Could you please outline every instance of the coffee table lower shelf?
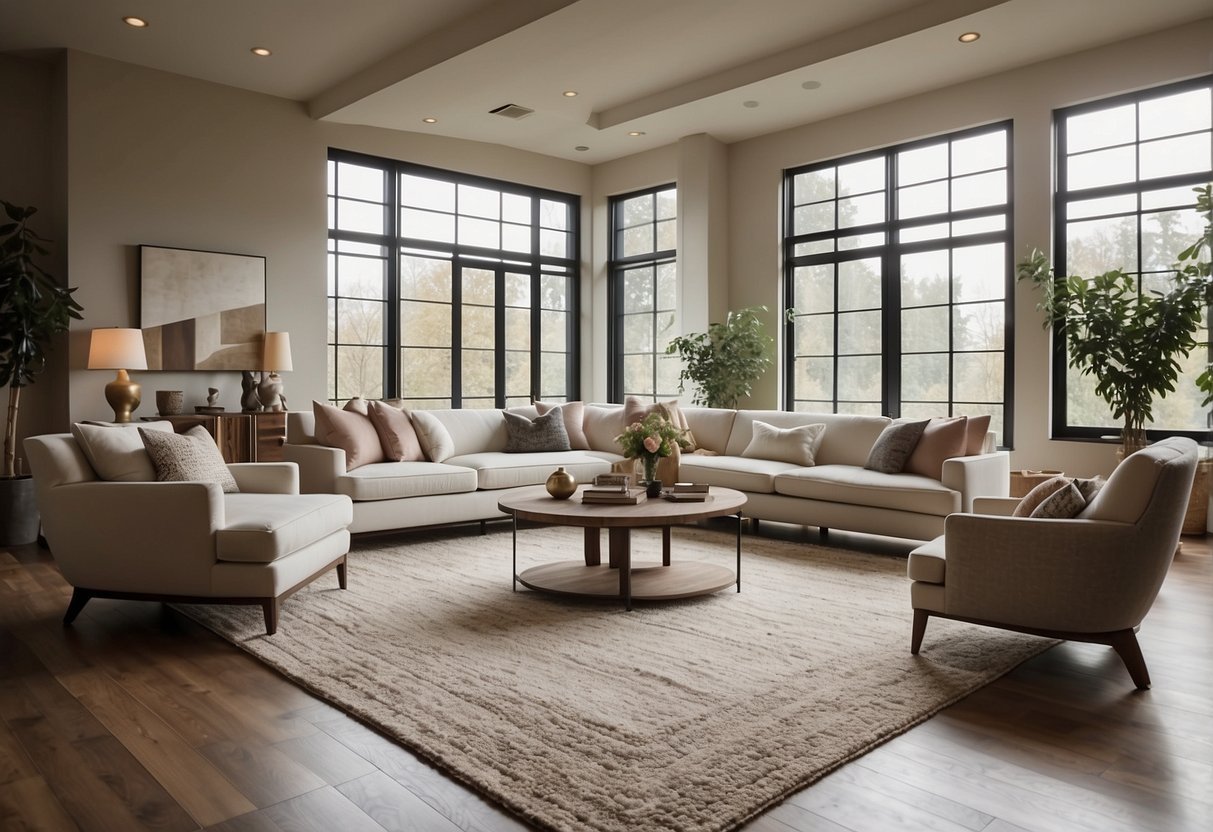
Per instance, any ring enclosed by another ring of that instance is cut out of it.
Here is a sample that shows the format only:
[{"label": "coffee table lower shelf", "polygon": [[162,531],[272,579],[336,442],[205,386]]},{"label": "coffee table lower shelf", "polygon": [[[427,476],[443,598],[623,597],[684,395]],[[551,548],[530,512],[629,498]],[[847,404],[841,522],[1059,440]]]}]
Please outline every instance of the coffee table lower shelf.
[{"label": "coffee table lower shelf", "polygon": [[[673,600],[714,593],[740,582],[733,570],[718,565],[697,561],[676,561],[667,565],[657,562],[632,562],[631,567],[631,599],[645,601]],[[580,559],[548,563],[528,569],[518,575],[519,582],[528,589],[559,594],[601,598],[620,599],[620,578],[618,569],[605,564],[587,565]]]}]

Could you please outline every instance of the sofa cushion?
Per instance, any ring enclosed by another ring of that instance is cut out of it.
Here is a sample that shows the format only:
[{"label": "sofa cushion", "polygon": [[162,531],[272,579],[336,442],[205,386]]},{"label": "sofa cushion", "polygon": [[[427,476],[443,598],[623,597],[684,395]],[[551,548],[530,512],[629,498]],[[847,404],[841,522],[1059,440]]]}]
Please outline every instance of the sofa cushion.
[{"label": "sofa cushion", "polygon": [[929,420],[919,421],[897,421],[885,427],[873,446],[864,467],[870,470],[891,474],[901,472],[919,440]]},{"label": "sofa cushion", "polygon": [[368,406],[368,416],[380,440],[385,459],[389,461],[423,461],[425,456],[409,414],[401,409],[379,401],[371,401]]},{"label": "sofa cushion", "polygon": [[836,465],[820,466],[803,468],[777,476],[774,483],[776,493],[825,501],[884,508],[930,515],[945,516],[961,509],[961,494],[944,486],[938,480],[918,475],[881,473],[856,466]]},{"label": "sofa cushion", "polygon": [[156,480],[163,482],[195,481],[218,483],[227,494],[239,491],[237,484],[212,436],[202,425],[195,425],[183,434],[140,428],[138,432],[156,471]]},{"label": "sofa cushion", "polygon": [[465,467],[450,464],[419,461],[385,462],[363,467],[347,473],[336,480],[336,490],[356,501],[369,501],[442,494],[451,494],[471,492],[477,489],[476,472]]},{"label": "sofa cushion", "polygon": [[286,556],[349,526],[353,518],[351,501],[345,496],[326,494],[296,495],[240,493],[225,496],[225,527],[216,533],[216,556],[218,560],[232,562],[267,563]]},{"label": "sofa cushion", "polygon": [[966,455],[967,439],[967,416],[931,419],[902,470],[908,473],[931,477],[937,480],[942,478],[943,462],[947,459]]},{"label": "sofa cushion", "polygon": [[945,536],[941,535],[913,550],[908,557],[907,574],[910,579],[941,585],[945,583],[946,563],[946,557]]},{"label": "sofa cushion", "polygon": [[743,457],[781,461],[810,467],[815,464],[815,456],[826,433],[826,426],[820,423],[784,428],[775,427],[756,419],[752,425],[752,439],[742,453]]},{"label": "sofa cushion", "polygon": [[168,420],[137,424],[105,425],[73,424],[71,431],[83,453],[99,479],[107,481],[122,481],[151,482],[156,480],[156,472],[137,428],[170,432],[174,431],[172,425]]},{"label": "sofa cushion", "polygon": [[569,438],[564,424],[563,413],[559,408],[555,408],[533,419],[507,411],[503,412],[507,435],[506,453],[525,453],[570,451]]},{"label": "sofa cushion", "polygon": [[757,411],[739,410],[736,415],[724,454],[739,457],[752,438],[752,424],[756,419],[777,427],[784,428],[817,423],[826,424],[826,432],[815,459],[817,465],[843,464],[862,467],[866,462],[870,449],[884,428],[892,421],[886,417],[845,414],[832,414],[780,411]]},{"label": "sofa cushion", "polygon": [[534,405],[537,415],[543,416],[555,407],[561,407],[565,428],[571,450],[589,450],[590,446],[584,430],[584,418],[585,406],[583,401],[573,401],[561,403],[552,403],[536,401]]},{"label": "sofa cushion", "polygon": [[611,466],[610,462],[584,452],[574,451],[541,452],[522,455],[503,452],[486,452],[462,455],[448,459],[449,464],[462,466],[473,470],[476,474],[478,487],[485,490],[544,484],[557,467],[563,466],[579,483],[591,481],[596,474],[609,473]]},{"label": "sofa cushion", "polygon": [[363,465],[384,461],[384,456],[379,437],[368,417],[358,412],[357,408],[346,410],[313,400],[313,411],[315,418],[315,435],[317,443],[330,447],[339,448],[345,452],[347,472]]},{"label": "sofa cushion", "polygon": [[779,461],[728,456],[705,456],[689,454],[681,456],[679,475],[680,480],[726,487],[754,493],[774,493],[776,477],[789,471],[800,470],[800,465]]},{"label": "sofa cushion", "polygon": [[618,454],[621,450],[616,438],[624,430],[623,409],[621,405],[602,405],[586,404],[584,412],[584,429],[590,448],[597,451],[607,451]]},{"label": "sofa cushion", "polygon": [[732,409],[699,407],[682,407],[681,409],[695,438],[696,450],[705,450],[721,454],[725,452],[736,415],[736,411]]}]

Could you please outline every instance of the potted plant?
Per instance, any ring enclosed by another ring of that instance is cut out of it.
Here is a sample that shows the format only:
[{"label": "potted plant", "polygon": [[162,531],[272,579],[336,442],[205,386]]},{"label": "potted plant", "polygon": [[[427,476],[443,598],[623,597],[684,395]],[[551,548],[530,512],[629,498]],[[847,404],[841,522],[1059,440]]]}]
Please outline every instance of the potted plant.
[{"label": "potted plant", "polygon": [[9,388],[2,466],[0,470],[0,546],[33,542],[37,535],[38,521],[32,478],[18,471],[16,460],[17,422],[22,388],[32,383],[45,367],[47,350],[53,337],[68,330],[71,319],[81,319],[81,307],[72,296],[75,289],[61,287],[33,258],[46,255],[45,240],[27,224],[36,209],[32,207],[21,207],[0,200],[7,220],[0,223],[0,384]]},{"label": "potted plant", "polygon": [[[1182,252],[1168,290],[1140,292],[1136,278],[1118,269],[1090,278],[1075,276],[1056,278],[1046,256],[1036,249],[1017,268],[1018,280],[1032,280],[1044,297],[1037,307],[1045,313],[1045,326],[1063,327],[1070,366],[1096,378],[1095,392],[1110,406],[1113,416],[1122,420],[1122,453],[1126,456],[1146,444],[1145,425],[1151,420],[1153,401],[1175,391],[1181,371],[1180,363],[1197,345],[1196,337],[1209,296],[1208,265],[1198,263],[1202,242]],[[1207,187],[1201,196],[1200,210],[1211,223]]]},{"label": "potted plant", "polygon": [[678,354],[684,363],[679,376],[679,391],[683,391],[688,381],[693,382],[697,389],[692,400],[694,404],[712,407],[736,407],[739,398],[750,395],[754,383],[772,364],[773,339],[765,334],[759,314],[768,311],[764,305],[728,312],[725,321],[710,324],[706,333],[692,333],[675,337],[666,348],[666,354]]}]

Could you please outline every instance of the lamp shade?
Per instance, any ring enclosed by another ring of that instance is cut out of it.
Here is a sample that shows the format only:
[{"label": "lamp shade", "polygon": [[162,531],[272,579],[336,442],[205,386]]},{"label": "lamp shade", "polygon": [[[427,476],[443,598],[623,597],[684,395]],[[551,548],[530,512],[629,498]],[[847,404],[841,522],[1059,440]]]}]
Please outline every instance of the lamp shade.
[{"label": "lamp shade", "polygon": [[122,328],[92,329],[88,362],[88,369],[143,370],[148,368],[142,333],[140,329]]},{"label": "lamp shade", "polygon": [[289,336],[289,332],[273,332],[267,331],[264,336],[263,357],[261,369],[267,371],[289,371],[293,370]]}]

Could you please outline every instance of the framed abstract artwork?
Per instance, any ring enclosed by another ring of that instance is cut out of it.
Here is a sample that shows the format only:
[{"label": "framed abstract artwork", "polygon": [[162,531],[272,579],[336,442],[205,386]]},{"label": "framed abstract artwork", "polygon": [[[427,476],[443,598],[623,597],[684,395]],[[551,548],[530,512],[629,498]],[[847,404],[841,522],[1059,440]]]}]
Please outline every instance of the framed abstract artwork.
[{"label": "framed abstract artwork", "polygon": [[144,339],[149,370],[193,370],[216,371],[259,369],[265,328],[266,261],[264,257],[141,245],[139,249],[140,269],[140,323]]}]

